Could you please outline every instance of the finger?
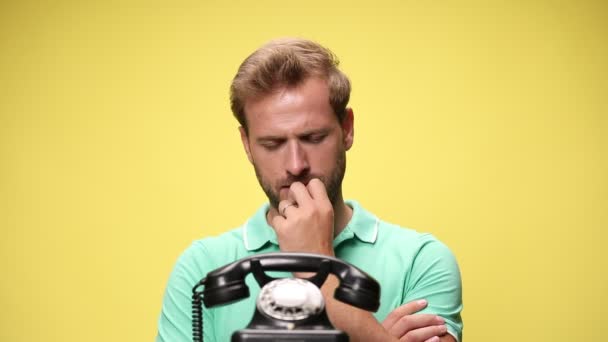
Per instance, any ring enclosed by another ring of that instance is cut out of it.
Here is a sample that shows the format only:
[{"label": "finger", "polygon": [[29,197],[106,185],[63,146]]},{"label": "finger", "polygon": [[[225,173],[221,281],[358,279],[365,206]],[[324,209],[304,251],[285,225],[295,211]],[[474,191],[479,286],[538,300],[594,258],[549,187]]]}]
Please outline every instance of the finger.
[{"label": "finger", "polygon": [[444,336],[447,332],[447,326],[444,324],[441,325],[435,325],[413,330],[409,332],[400,339],[400,341],[405,342],[422,342],[433,338],[434,337]]},{"label": "finger", "polygon": [[312,200],[311,196],[306,187],[303,183],[299,182],[293,182],[290,187],[290,195],[294,199],[296,204],[300,207],[309,205]]},{"label": "finger", "polygon": [[290,204],[286,206],[283,210],[283,217],[287,218],[287,215],[289,215],[290,211],[294,210],[299,207],[294,203],[290,203]]},{"label": "finger", "polygon": [[306,187],[311,196],[314,200],[321,200],[329,202],[329,200],[326,188],[324,184],[321,180],[317,178],[312,178],[309,182]]},{"label": "finger", "polygon": [[297,207],[297,204],[296,206],[295,201],[289,200],[283,200],[279,202],[278,208],[277,208],[280,215],[284,217],[285,217],[288,210],[292,207]]},{"label": "finger", "polygon": [[440,338],[438,336],[434,336],[424,341],[425,342],[440,342]]},{"label": "finger", "polygon": [[428,302],[423,299],[419,299],[421,300],[412,301],[400,306],[391,312],[385,319],[382,324],[385,329],[388,330],[400,319],[404,316],[413,314],[423,309],[427,306]]},{"label": "finger", "polygon": [[291,203],[295,203],[297,207],[297,204],[298,206],[296,198],[294,194],[291,190],[291,188],[288,192],[288,196],[287,200],[291,202]]},{"label": "finger", "polygon": [[414,330],[437,325],[443,325],[445,321],[441,317],[431,314],[416,314],[404,316],[400,319],[390,328],[389,333],[394,336],[403,336]]}]

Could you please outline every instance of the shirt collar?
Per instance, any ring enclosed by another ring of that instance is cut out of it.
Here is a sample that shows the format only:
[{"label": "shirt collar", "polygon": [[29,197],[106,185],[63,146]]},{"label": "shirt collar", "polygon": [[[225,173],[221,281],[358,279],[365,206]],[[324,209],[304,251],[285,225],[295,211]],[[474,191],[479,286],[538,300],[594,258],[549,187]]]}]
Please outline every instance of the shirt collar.
[{"label": "shirt collar", "polygon": [[351,200],[347,200],[346,202],[353,210],[353,214],[350,221],[342,232],[336,238],[336,240],[347,231],[351,231],[360,240],[367,243],[375,243],[378,235],[379,219],[375,216],[364,209],[357,201]]},{"label": "shirt collar", "polygon": [[[353,210],[353,214],[350,221],[344,229],[334,240],[334,247],[346,240],[357,237],[360,241],[373,244],[377,240],[379,220],[372,214],[368,212],[359,205],[359,203],[353,200],[347,200],[346,204],[350,206]],[[245,247],[248,251],[253,251],[259,249],[269,242],[278,246],[278,241],[274,230],[267,222],[266,215],[269,209],[269,204],[265,203],[243,226],[243,239]]]},{"label": "shirt collar", "polygon": [[258,250],[268,242],[278,245],[278,241],[274,229],[267,223],[266,215],[269,209],[269,203],[266,203],[261,207],[257,211],[243,226],[243,239],[245,247],[248,251]]}]

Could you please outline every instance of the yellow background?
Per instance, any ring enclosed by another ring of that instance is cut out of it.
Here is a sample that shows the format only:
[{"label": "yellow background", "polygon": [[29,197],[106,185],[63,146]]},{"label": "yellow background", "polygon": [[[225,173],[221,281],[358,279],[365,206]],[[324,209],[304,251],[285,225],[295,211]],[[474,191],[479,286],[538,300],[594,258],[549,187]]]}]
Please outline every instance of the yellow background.
[{"label": "yellow background", "polygon": [[608,232],[608,7],[604,1],[271,1],[155,1],[61,1],[50,2],[2,1],[0,7],[0,341],[153,341],[164,287],[174,261],[192,240],[240,225],[265,199],[243,152],[228,101],[228,85],[242,59],[269,38],[292,35],[315,39],[334,50],[354,85],[351,104],[355,111],[356,139],[349,156],[344,196],[356,199],[384,219],[435,234],[452,248],[460,263],[464,284],[464,336],[467,341],[577,341],[606,339],[605,322],[608,312]]}]

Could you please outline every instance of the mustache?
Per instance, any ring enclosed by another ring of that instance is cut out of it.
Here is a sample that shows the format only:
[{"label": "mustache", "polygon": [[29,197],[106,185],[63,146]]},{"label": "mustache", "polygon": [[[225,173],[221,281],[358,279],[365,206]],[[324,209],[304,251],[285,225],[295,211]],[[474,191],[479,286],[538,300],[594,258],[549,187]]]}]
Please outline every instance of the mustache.
[{"label": "mustache", "polygon": [[303,185],[307,185],[312,179],[316,178],[320,180],[324,183],[325,183],[324,178],[318,175],[307,175],[305,176],[289,177],[279,182],[278,181],[279,187],[287,187],[291,186],[292,183],[299,182],[305,184]]}]

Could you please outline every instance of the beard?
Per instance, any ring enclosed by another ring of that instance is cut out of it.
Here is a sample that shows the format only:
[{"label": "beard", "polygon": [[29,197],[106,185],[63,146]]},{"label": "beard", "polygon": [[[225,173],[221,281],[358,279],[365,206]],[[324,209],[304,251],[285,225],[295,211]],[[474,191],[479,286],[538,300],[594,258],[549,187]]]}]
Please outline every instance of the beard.
[{"label": "beard", "polygon": [[267,197],[271,206],[278,210],[278,205],[281,200],[278,190],[284,185],[296,182],[301,182],[306,185],[312,178],[318,178],[325,186],[328,197],[333,207],[341,194],[341,186],[345,174],[346,162],[346,151],[342,150],[338,154],[336,161],[335,167],[328,176],[307,173],[277,181],[274,185],[262,176],[260,171],[256,163],[253,163],[256,176],[260,185]]}]

